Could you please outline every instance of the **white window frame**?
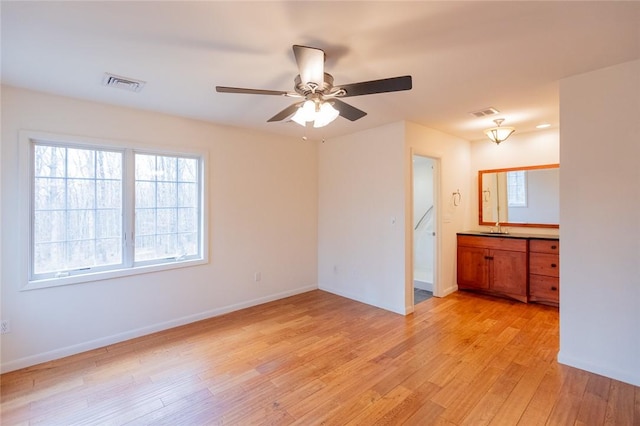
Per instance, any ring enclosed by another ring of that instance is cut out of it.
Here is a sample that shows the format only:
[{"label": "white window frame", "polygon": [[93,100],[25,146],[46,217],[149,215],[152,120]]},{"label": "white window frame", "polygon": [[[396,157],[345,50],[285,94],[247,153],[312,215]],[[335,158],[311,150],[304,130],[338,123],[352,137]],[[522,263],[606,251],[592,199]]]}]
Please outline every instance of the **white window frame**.
[{"label": "white window frame", "polygon": [[[134,267],[147,266],[157,264],[187,260],[199,259],[199,255],[190,255],[186,257],[181,256],[168,258],[144,260],[135,260],[135,253],[131,253],[131,257]],[[202,169],[202,163],[200,160],[199,156],[186,154],[166,153],[167,152],[160,153],[156,151],[142,150],[137,149],[133,150],[131,158],[134,159],[136,155],[143,155],[162,156],[186,158],[198,160],[198,169]],[[132,184],[132,197],[135,197],[135,185],[137,181],[135,175],[134,165],[132,165],[130,169],[132,177],[129,182]],[[198,246],[202,248],[202,236],[201,232],[198,232]],[[198,190],[199,194],[202,194],[202,180],[199,178],[198,185]],[[199,198],[199,209],[201,209],[203,200]],[[133,211],[137,207],[135,201],[131,203],[133,206]],[[199,230],[203,227],[200,222],[198,225]],[[131,220],[134,220],[135,214],[131,216]],[[135,245],[136,244],[132,244],[132,252]],[[136,236],[134,235],[134,241]]]},{"label": "white window frame", "polygon": [[[21,269],[25,274],[19,289],[28,290],[96,281],[205,264],[209,262],[208,249],[208,212],[207,191],[208,157],[205,151],[184,149],[176,150],[154,146],[127,142],[30,131],[20,131],[19,136],[20,194],[19,204],[21,221],[20,227],[22,238],[19,244],[21,256]],[[123,246],[123,266],[116,268],[104,270],[100,266],[88,272],[77,271],[72,274],[50,278],[36,278],[32,277],[33,247],[33,187],[34,179],[33,160],[33,142],[38,142],[76,148],[99,149],[125,152],[123,168],[123,235],[125,239]],[[195,158],[199,160],[199,201],[200,205],[199,242],[200,256],[189,258],[176,258],[134,263],[134,237],[132,233],[134,228],[135,192],[134,157],[135,153]]]},{"label": "white window frame", "polygon": [[523,208],[528,206],[528,187],[527,170],[519,170],[515,171],[507,171],[507,193],[511,194],[512,185],[511,184],[511,176],[515,176],[516,180],[515,184],[522,193],[523,199],[522,201],[516,201],[511,197],[508,198],[508,207],[513,208]]}]

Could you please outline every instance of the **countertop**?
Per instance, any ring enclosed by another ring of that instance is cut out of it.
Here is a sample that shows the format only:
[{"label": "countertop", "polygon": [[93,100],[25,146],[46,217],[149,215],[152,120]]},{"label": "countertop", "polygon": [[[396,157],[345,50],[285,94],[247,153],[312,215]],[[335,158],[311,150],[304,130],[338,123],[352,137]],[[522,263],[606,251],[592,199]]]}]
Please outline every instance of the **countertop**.
[{"label": "countertop", "polygon": [[509,232],[508,234],[498,233],[492,233],[488,231],[466,231],[462,232],[458,232],[457,235],[481,236],[486,237],[514,238],[517,239],[528,239],[551,240],[559,240],[559,236],[557,235],[534,234],[520,233],[513,233]]}]

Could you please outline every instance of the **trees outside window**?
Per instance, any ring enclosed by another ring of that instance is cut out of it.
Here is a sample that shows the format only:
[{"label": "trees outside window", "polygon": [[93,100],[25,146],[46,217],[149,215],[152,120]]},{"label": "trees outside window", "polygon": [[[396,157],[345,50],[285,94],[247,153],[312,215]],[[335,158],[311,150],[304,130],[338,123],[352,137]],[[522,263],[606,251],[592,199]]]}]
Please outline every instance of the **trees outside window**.
[{"label": "trees outside window", "polygon": [[30,280],[50,279],[159,264],[172,263],[203,258],[202,229],[203,218],[202,201],[202,158],[197,156],[135,151],[131,149],[114,149],[107,147],[83,146],[43,141],[31,141],[31,175]]}]

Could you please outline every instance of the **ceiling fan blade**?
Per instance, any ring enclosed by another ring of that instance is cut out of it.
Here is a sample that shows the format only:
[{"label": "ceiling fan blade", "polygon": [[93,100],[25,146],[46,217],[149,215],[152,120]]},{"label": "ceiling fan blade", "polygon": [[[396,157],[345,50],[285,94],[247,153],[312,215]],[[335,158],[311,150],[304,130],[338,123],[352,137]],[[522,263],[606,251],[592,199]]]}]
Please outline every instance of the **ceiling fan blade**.
[{"label": "ceiling fan blade", "polygon": [[367,115],[367,113],[346,103],[335,98],[333,98],[328,102],[332,103],[334,108],[339,111],[340,115],[345,118],[351,121],[355,121]]},{"label": "ceiling fan blade", "polygon": [[302,102],[298,102],[293,104],[289,106],[272,117],[268,120],[266,121],[270,122],[281,121],[294,114],[297,110],[304,102],[303,100]]},{"label": "ceiling fan blade", "polygon": [[325,54],[323,50],[306,46],[294,45],[293,49],[301,80],[303,84],[309,83],[313,83],[322,88],[324,81],[324,70]]},{"label": "ceiling fan blade", "polygon": [[266,90],[258,89],[252,89],[231,87],[221,86],[216,86],[216,91],[222,93],[231,93],[248,94],[267,95],[290,96],[290,93],[285,91]]},{"label": "ceiling fan blade", "polygon": [[340,85],[338,88],[343,90],[347,93],[339,96],[344,97],[348,97],[372,94],[390,92],[409,90],[412,88],[412,80],[411,76],[402,76],[400,77],[396,77],[370,81],[344,85]]}]

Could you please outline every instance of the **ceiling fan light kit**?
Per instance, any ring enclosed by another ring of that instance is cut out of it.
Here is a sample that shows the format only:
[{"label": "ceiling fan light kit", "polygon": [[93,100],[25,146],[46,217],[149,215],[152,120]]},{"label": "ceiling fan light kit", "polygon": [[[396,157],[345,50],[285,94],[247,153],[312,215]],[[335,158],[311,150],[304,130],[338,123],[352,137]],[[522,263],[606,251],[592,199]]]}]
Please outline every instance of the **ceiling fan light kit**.
[{"label": "ceiling fan light kit", "polygon": [[332,106],[330,102],[323,102],[316,100],[306,100],[297,110],[291,119],[295,122],[305,127],[308,122],[312,122],[315,128],[323,127],[335,120],[339,115],[339,111]]},{"label": "ceiling fan light kit", "polygon": [[515,128],[511,127],[501,127],[501,123],[505,120],[503,119],[495,119],[493,123],[496,123],[496,127],[490,128],[484,131],[490,140],[498,145],[502,142],[506,140],[511,134],[515,132]]},{"label": "ceiling fan light kit", "polygon": [[337,86],[333,86],[334,78],[329,74],[324,72],[325,53],[321,49],[297,45],[293,45],[293,51],[300,74],[294,78],[294,92],[289,92],[272,90],[252,89],[222,86],[216,86],[216,91],[222,93],[270,95],[304,98],[304,100],[291,105],[270,118],[268,122],[282,121],[289,119],[305,127],[308,122],[313,122],[313,127],[323,127],[335,120],[340,115],[352,122],[366,116],[365,112],[342,101],[338,98],[358,96],[371,94],[409,90],[413,87],[411,76],[403,76]]}]

